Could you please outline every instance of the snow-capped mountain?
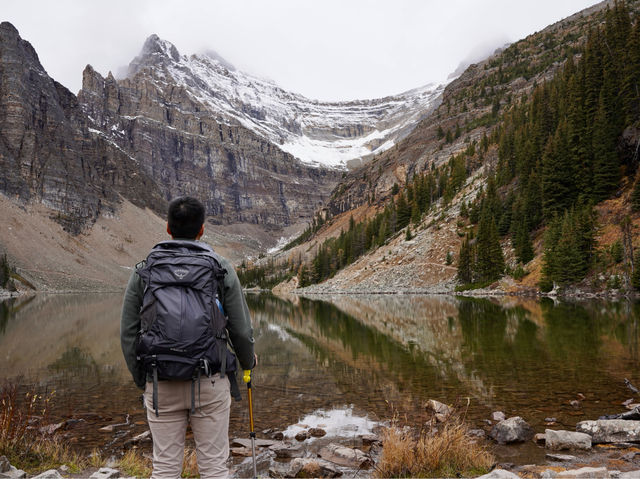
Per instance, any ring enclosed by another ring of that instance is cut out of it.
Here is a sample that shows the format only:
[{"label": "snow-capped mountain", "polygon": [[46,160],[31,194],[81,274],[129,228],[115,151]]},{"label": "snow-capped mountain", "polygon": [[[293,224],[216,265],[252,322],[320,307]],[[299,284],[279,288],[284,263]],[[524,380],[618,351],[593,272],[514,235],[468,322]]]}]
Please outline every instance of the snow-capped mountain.
[{"label": "snow-capped mountain", "polygon": [[181,55],[173,44],[153,35],[146,40],[141,53],[129,64],[128,79],[140,74],[148,76],[163,89],[170,83],[183,88],[194,101],[203,105],[216,116],[217,121],[228,125],[239,124],[278,146],[307,164],[332,167],[346,167],[349,161],[366,158],[388,149],[411,131],[416,124],[438,105],[445,85],[432,84],[382,99],[341,102],[326,102],[311,100],[301,95],[285,91],[274,83],[239,71],[214,52],[189,56]]}]

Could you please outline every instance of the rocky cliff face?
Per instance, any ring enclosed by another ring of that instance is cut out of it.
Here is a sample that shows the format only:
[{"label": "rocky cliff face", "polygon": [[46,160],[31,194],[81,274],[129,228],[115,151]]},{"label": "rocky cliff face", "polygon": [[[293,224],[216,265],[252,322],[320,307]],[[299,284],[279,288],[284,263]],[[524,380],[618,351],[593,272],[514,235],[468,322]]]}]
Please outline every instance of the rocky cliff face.
[{"label": "rocky cliff face", "polygon": [[283,90],[273,82],[240,72],[214,52],[182,57],[172,44],[153,35],[146,42],[140,55],[131,62],[128,75],[129,79],[145,69],[161,70],[164,74],[158,81],[168,81],[184,89],[213,113],[218,121],[227,124],[239,124],[290,153],[305,163],[329,166],[345,166],[350,160],[359,160],[389,148],[407,133],[437,105],[443,86],[428,85],[387,98],[344,102],[324,102],[309,99],[301,95]]},{"label": "rocky cliff face", "polygon": [[122,195],[131,199],[134,203],[160,209],[164,208],[164,201],[151,178],[139,169],[135,159],[103,138],[91,132],[87,120],[74,95],[47,75],[31,45],[20,38],[18,32],[11,24],[5,22],[0,25],[0,172],[0,192],[20,202],[40,202],[52,209],[56,220],[72,233],[78,233],[93,222],[102,212],[114,210]]},{"label": "rocky cliff face", "polygon": [[239,124],[227,121],[196,93],[211,86],[182,83],[175,65],[181,59],[176,49],[154,36],[147,41],[141,55],[131,63],[131,77],[116,81],[110,73],[105,79],[89,65],[83,73],[83,87],[78,96],[78,100],[96,135],[113,143],[136,158],[144,172],[155,179],[164,197],[168,199],[183,194],[191,194],[203,199],[213,220],[222,223],[252,223],[276,228],[306,222],[335,186],[341,173],[335,170],[312,167],[304,164],[263,137]]}]

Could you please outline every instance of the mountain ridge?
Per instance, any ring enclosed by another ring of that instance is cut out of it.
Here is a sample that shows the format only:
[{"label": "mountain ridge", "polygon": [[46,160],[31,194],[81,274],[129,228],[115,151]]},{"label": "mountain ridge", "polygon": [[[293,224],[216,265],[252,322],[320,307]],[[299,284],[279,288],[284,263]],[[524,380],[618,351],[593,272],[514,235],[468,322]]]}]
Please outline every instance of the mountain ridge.
[{"label": "mountain ridge", "polygon": [[378,99],[329,102],[309,99],[299,94],[286,91],[270,81],[238,71],[218,55],[195,54],[190,56],[180,55],[175,46],[154,34],[147,38],[140,54],[130,63],[128,75],[129,79],[146,67],[163,68],[176,84],[184,86],[192,95],[218,115],[218,120],[230,124],[236,122],[274,143],[280,148],[308,164],[345,168],[350,161],[361,160],[391,147],[436,106],[444,86],[430,84],[398,94]]}]

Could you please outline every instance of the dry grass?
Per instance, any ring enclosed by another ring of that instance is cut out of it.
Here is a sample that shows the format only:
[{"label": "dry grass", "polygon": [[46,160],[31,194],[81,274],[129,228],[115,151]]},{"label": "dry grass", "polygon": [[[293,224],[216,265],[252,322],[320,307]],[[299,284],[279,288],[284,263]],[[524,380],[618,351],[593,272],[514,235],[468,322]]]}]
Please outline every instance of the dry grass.
[{"label": "dry grass", "polygon": [[445,423],[438,425],[438,429],[428,428],[418,433],[407,428],[401,428],[395,423],[383,432],[383,451],[376,469],[376,477],[466,477],[485,474],[496,460],[484,445],[479,444],[469,435],[467,426],[459,419],[451,416]]},{"label": "dry grass", "polygon": [[[126,476],[145,477],[150,477],[152,472],[152,460],[142,454],[139,450],[134,448],[127,451],[118,463],[118,467]],[[184,452],[183,467],[181,477],[186,478],[190,478],[199,477],[196,454],[195,450],[187,447]]]},{"label": "dry grass", "polygon": [[199,471],[198,473],[196,450],[186,447],[184,453],[183,468],[181,477],[188,478],[199,477]]},{"label": "dry grass", "polygon": [[0,456],[5,455],[12,465],[30,472],[37,472],[67,464],[72,473],[81,470],[87,462],[54,434],[48,434],[47,429],[48,406],[55,393],[45,397],[33,392],[19,393],[17,386],[8,384],[0,387]]},{"label": "dry grass", "polygon": [[152,465],[151,460],[144,456],[136,449],[129,449],[118,462],[118,468],[125,476],[144,477],[150,477],[152,472]]}]

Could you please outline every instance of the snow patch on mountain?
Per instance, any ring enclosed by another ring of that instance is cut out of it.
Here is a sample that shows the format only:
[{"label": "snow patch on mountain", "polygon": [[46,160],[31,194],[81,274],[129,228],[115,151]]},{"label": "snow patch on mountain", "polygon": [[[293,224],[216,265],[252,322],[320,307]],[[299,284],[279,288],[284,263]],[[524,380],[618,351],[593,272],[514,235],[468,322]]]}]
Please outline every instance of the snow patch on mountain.
[{"label": "snow patch on mountain", "polygon": [[349,160],[367,158],[390,148],[413,129],[418,122],[438,106],[445,85],[430,84],[401,94],[380,99],[343,102],[321,102],[284,90],[271,81],[259,78],[239,71],[215,52],[190,56],[180,55],[175,46],[153,34],[147,40],[140,55],[129,64],[128,76],[139,74],[150,74],[155,82],[165,85],[170,82],[184,88],[194,99],[216,115],[216,119],[225,124],[240,124],[270,141],[307,164],[344,168]]}]

